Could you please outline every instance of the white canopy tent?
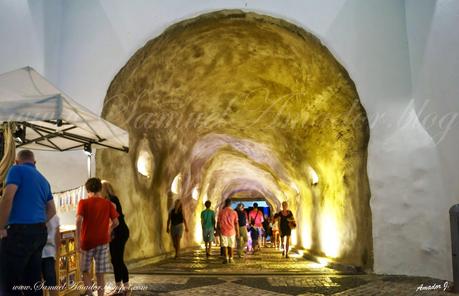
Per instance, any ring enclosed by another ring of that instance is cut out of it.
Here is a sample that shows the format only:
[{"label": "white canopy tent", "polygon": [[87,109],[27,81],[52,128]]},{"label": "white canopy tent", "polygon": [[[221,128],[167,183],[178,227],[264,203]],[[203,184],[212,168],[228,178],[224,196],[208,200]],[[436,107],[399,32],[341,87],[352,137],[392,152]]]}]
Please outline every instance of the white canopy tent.
[{"label": "white canopy tent", "polygon": [[50,150],[65,151],[81,149],[90,150],[91,146],[99,148],[110,148],[128,152],[129,140],[128,133],[122,129],[102,119],[83,106],[77,103],[54,86],[31,67],[26,67],[0,75],[0,122],[14,122],[16,127],[15,134],[17,147],[38,150]]},{"label": "white canopy tent", "polygon": [[[53,85],[31,67],[26,67],[0,75],[0,123],[7,123],[9,135],[14,137],[16,148],[55,151],[66,151],[83,149],[88,153],[88,175],[91,176],[91,156],[92,148],[110,148],[126,152],[129,150],[129,137],[127,132],[96,115],[83,106],[77,103]],[[7,168],[15,158],[9,153],[8,159],[2,159],[4,153],[0,153],[1,168]],[[2,141],[0,145],[0,152],[3,152],[3,143],[4,137],[0,137]],[[6,170],[1,169],[0,184]]]}]

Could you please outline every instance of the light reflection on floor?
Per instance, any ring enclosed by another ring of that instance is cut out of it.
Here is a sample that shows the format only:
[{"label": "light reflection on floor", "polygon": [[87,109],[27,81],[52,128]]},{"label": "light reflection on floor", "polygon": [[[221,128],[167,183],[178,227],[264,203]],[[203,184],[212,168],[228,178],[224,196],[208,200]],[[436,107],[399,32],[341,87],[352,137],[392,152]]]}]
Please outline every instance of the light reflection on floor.
[{"label": "light reflection on floor", "polygon": [[210,258],[206,258],[204,248],[197,248],[189,252],[185,252],[179,259],[169,258],[154,264],[148,264],[138,267],[139,263],[137,263],[137,267],[131,268],[131,272],[135,273],[150,274],[156,274],[193,273],[198,274],[207,273],[211,274],[220,273],[225,274],[229,273],[233,274],[288,273],[317,274],[339,274],[340,272],[327,267],[327,262],[325,261],[319,263],[307,260],[303,258],[303,252],[294,250],[289,253],[289,258],[282,257],[282,251],[271,247],[263,248],[253,254],[245,254],[240,258],[235,255],[233,264],[223,264],[220,255],[220,249],[213,246]]}]

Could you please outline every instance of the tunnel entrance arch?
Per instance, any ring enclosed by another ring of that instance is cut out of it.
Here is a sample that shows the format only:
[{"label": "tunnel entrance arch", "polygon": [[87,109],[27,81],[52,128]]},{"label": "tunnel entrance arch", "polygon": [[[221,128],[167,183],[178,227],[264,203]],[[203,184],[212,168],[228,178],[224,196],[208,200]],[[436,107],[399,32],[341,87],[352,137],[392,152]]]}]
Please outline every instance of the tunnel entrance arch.
[{"label": "tunnel entrance arch", "polygon": [[267,199],[263,195],[258,192],[254,191],[241,190],[234,192],[228,196],[232,201],[232,209],[236,209],[237,205],[241,203],[244,205],[244,209],[249,213],[253,208],[254,203],[257,203],[259,209],[266,215],[270,217],[276,212],[278,207]]},{"label": "tunnel entrance arch", "polygon": [[[183,178],[180,193],[172,198],[181,198],[189,212],[188,216],[194,228],[199,226],[198,214],[205,199],[220,200],[224,193],[254,182],[257,189],[278,206],[281,201],[288,201],[298,221],[296,246],[340,262],[368,268],[373,266],[370,197],[366,166],[369,135],[368,121],[354,84],[346,71],[316,37],[295,25],[280,19],[249,12],[226,10],[206,14],[175,24],[141,48],[118,73],[109,87],[102,116],[129,131],[132,145],[129,156],[109,151],[99,153],[97,159],[98,175],[116,183],[120,194],[127,197],[125,204],[128,222],[139,227],[133,230],[127,248],[128,259],[158,255],[172,248],[164,226],[168,211],[167,196],[174,177],[180,173]],[[139,174],[137,168],[138,142],[146,137],[150,149],[153,172],[150,177]],[[197,238],[192,232],[185,239],[186,245],[196,245]]]}]

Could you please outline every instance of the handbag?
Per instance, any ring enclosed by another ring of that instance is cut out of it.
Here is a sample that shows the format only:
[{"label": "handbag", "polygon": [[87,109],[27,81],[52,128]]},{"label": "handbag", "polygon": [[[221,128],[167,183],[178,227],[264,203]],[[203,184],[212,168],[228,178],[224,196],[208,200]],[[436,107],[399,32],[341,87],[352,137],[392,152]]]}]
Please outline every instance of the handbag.
[{"label": "handbag", "polygon": [[289,228],[292,229],[296,228],[297,225],[296,222],[293,217],[293,213],[292,215],[292,217],[293,218],[289,219],[288,224]]},{"label": "handbag", "polygon": [[255,224],[257,216],[258,216],[259,212],[259,210],[258,210],[255,216],[255,218],[251,218],[250,221],[251,223],[249,224],[254,225]]}]

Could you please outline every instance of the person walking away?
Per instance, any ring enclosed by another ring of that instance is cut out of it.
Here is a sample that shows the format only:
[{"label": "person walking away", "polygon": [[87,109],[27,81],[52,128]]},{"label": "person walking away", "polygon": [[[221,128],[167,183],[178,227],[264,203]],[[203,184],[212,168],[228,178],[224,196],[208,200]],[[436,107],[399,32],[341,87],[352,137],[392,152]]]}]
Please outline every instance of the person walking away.
[{"label": "person walking away", "polygon": [[261,238],[263,234],[263,226],[262,224],[264,220],[263,217],[263,213],[262,211],[258,209],[258,203],[255,203],[254,202],[252,211],[250,211],[249,216],[250,223],[251,225],[253,220],[254,224],[254,227],[257,229],[258,233],[259,240],[257,245],[258,245],[259,248],[261,244]]},{"label": "person walking away", "polygon": [[186,232],[188,231],[187,223],[183,213],[182,204],[178,198],[175,202],[174,208],[170,211],[167,222],[167,233],[171,233],[173,244],[175,251],[175,259],[179,258],[180,250],[180,241],[182,237],[184,227]]},{"label": "person walking away", "polygon": [[271,221],[270,217],[267,216],[269,215],[264,215],[264,219],[262,223],[263,228],[262,245],[264,247],[266,247],[267,244],[267,240],[268,236],[271,237]]},{"label": "person walking away", "polygon": [[250,232],[251,240],[251,253],[254,254],[256,250],[260,250],[260,248],[258,244],[259,242],[259,230],[254,226],[254,222],[252,221],[250,226],[249,227],[248,231]]},{"label": "person walking away", "polygon": [[[281,242],[283,250],[282,256],[285,256],[285,258],[289,258],[288,254],[290,241],[291,231],[293,227],[297,227],[294,219],[293,214],[288,208],[288,204],[285,200],[283,203],[282,201],[282,210],[279,214],[279,219]],[[285,240],[285,245],[284,243]]]},{"label": "person walking away", "polygon": [[118,219],[119,221],[119,225],[113,229],[111,240],[109,246],[111,261],[113,267],[116,285],[116,288],[114,292],[118,293],[122,291],[125,295],[129,290],[129,273],[126,265],[124,261],[124,256],[125,246],[129,238],[130,232],[125,220],[121,204],[115,192],[111,183],[103,179],[102,184],[102,195],[113,203],[119,215]]},{"label": "person walking away", "polygon": [[240,202],[237,206],[236,210],[238,217],[239,232],[239,236],[237,238],[237,243],[238,255],[241,259],[244,246],[246,246],[248,242],[248,234],[247,230],[248,222],[247,214],[244,209],[244,204]]},{"label": "person walking away", "polygon": [[233,250],[235,247],[235,238],[239,236],[239,231],[238,216],[236,212],[231,207],[231,199],[225,199],[225,205],[223,209],[219,213],[218,220],[218,224],[220,228],[222,237],[221,238],[221,243],[224,248],[225,259],[223,262],[224,264],[229,263],[233,263]]},{"label": "person walking away", "polygon": [[215,213],[214,211],[210,209],[211,203],[210,201],[206,201],[205,204],[206,209],[205,210],[201,212],[201,222],[202,228],[203,238],[205,245],[206,252],[206,256],[208,259],[210,255],[211,245],[214,240],[214,234],[216,222],[215,219]]},{"label": "person walking away", "polygon": [[[35,156],[31,150],[23,150],[18,152],[14,165],[9,169],[6,180],[6,185],[3,196],[0,201],[0,295],[4,296],[17,295],[42,295],[42,291],[33,289],[35,283],[41,281],[41,261],[43,248],[47,241],[47,233],[46,222],[56,214],[56,210],[50,185],[46,179],[36,168]],[[18,285],[31,288],[31,290],[16,291],[12,288]]]},{"label": "person walking away", "polygon": [[[111,271],[109,260],[109,245],[112,230],[119,225],[119,215],[113,204],[101,194],[102,184],[100,178],[89,178],[85,184],[85,187],[88,194],[88,198],[79,201],[76,216],[76,250],[81,253],[81,270],[83,274],[84,287],[91,287],[90,266],[94,258],[96,271],[97,285],[97,292],[99,296],[103,296],[105,283],[104,274]],[[85,295],[92,295],[92,290],[86,290]]]},{"label": "person walking away", "polygon": [[52,288],[48,291],[50,296],[57,296],[58,292],[55,288],[57,285],[56,271],[55,268],[56,263],[55,259],[58,254],[60,247],[60,241],[61,243],[59,227],[60,225],[58,216],[55,215],[46,223],[48,236],[47,237],[47,242],[42,252],[42,275],[46,288]]},{"label": "person walking away", "polygon": [[277,212],[273,217],[272,225],[271,230],[272,228],[272,239],[274,244],[273,247],[276,247],[274,248],[279,249],[280,240],[279,229],[279,215]]}]

